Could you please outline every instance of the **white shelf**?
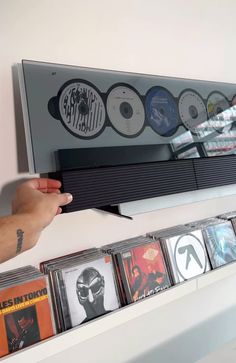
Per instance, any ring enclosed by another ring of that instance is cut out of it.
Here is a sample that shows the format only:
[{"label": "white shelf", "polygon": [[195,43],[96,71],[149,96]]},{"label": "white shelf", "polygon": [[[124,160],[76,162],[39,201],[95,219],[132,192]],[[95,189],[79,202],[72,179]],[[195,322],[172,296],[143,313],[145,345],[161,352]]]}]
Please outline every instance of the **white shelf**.
[{"label": "white shelf", "polygon": [[232,363],[236,361],[236,340],[234,340],[222,346],[222,347],[218,349],[214,352],[208,355],[202,359],[196,362],[197,363],[223,363],[221,362],[228,363]]},{"label": "white shelf", "polygon": [[160,293],[143,300],[120,309],[105,316],[92,321],[86,324],[55,336],[32,346],[2,358],[0,360],[9,363],[41,362],[41,360],[49,358],[54,355],[62,352],[98,336],[113,329],[140,317],[148,313],[153,312],[166,305],[193,293],[198,290],[227,278],[236,274],[236,262],[234,262],[193,279],[177,285],[166,290]]},{"label": "white shelf", "polygon": [[223,266],[222,266],[214,270],[212,270],[200,276],[196,279],[197,284],[197,288],[200,289],[208,286],[221,280],[236,274],[236,262],[234,262],[227,265]]}]

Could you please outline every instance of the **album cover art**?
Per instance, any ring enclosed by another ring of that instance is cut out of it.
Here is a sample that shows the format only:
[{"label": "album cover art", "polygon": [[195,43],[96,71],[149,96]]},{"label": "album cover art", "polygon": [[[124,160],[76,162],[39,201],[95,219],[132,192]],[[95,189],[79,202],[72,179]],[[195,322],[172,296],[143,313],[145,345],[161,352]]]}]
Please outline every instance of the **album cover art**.
[{"label": "album cover art", "polygon": [[9,353],[11,353],[22,348],[29,346],[39,341],[40,341],[40,334],[35,305],[34,305],[27,308],[11,313],[5,315],[4,319],[7,335]]},{"label": "album cover art", "polygon": [[202,234],[201,230],[196,230],[180,235],[174,236],[170,238],[161,239],[164,249],[168,255],[170,266],[172,273],[172,277],[175,283],[178,283],[189,279],[196,276],[204,273],[210,270],[210,267],[205,245]]},{"label": "album cover art", "polygon": [[120,253],[120,258],[123,272],[122,277],[123,282],[126,291],[128,303],[134,302],[154,294],[169,287],[170,286],[170,282],[160,244],[158,241],[136,246]]},{"label": "album cover art", "polygon": [[236,238],[231,222],[227,221],[228,222],[217,224],[219,225],[213,225],[208,227],[203,231],[210,260],[213,268],[215,268],[228,263],[236,260]]},{"label": "album cover art", "polygon": [[53,327],[51,318],[51,314],[46,283],[45,277],[6,288],[0,290],[0,357],[26,347],[53,335]]},{"label": "album cover art", "polygon": [[71,327],[90,321],[90,320],[119,308],[120,305],[115,283],[112,261],[110,256],[106,256],[95,260],[79,264],[75,266],[62,269],[62,277],[64,285],[71,323]]}]

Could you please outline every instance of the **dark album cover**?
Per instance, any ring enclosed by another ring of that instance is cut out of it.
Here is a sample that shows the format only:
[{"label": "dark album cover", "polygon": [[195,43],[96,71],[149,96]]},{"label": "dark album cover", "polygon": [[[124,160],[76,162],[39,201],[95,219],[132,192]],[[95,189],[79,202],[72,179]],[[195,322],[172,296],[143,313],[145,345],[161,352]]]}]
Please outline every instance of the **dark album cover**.
[{"label": "dark album cover", "polygon": [[187,280],[193,277],[204,273],[210,269],[207,253],[201,230],[197,230],[181,235],[174,236],[169,238],[163,239],[162,242],[168,254],[168,258],[170,265],[173,277],[174,282],[177,283]]},{"label": "dark album cover", "polygon": [[213,268],[215,268],[233,261],[236,260],[236,238],[231,222],[227,221],[228,222],[217,224],[219,225],[214,225],[210,226],[204,230],[204,236],[206,240],[206,244],[210,260]]},{"label": "dark album cover", "polygon": [[6,328],[8,345],[9,353],[11,353],[22,348],[29,346],[41,340],[40,338],[40,334],[36,310],[34,304],[33,306],[10,313],[4,316],[4,320]]},{"label": "dark album cover", "polygon": [[127,296],[128,303],[134,302],[141,299],[154,294],[169,287],[170,286],[170,282],[165,263],[161,248],[160,243],[156,241],[144,245],[133,247],[121,253],[122,264],[124,275],[122,278],[123,282],[126,286]]},{"label": "dark album cover", "polygon": [[67,268],[62,270],[62,276],[66,293],[68,308],[72,327],[79,325],[97,317],[105,314],[119,308],[120,304],[116,289],[111,258],[109,255],[98,259]]}]

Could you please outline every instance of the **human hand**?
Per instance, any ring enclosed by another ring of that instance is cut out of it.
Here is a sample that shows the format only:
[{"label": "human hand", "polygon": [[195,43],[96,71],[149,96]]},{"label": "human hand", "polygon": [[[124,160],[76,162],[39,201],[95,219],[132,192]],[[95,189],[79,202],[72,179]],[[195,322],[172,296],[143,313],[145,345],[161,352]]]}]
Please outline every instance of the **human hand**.
[{"label": "human hand", "polygon": [[34,178],[36,179],[31,179],[21,184],[16,190],[15,196],[12,203],[12,210],[13,214],[21,214],[27,215],[35,226],[40,231],[52,222],[53,219],[56,215],[61,213],[61,206],[68,204],[73,200],[72,195],[68,193],[60,193],[61,183],[57,180],[45,178]]}]

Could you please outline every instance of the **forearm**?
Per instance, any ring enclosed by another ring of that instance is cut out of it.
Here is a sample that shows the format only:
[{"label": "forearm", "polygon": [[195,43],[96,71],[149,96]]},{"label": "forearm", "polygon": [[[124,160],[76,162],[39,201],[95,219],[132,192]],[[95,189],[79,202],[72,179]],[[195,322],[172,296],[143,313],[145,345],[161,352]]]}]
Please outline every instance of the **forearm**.
[{"label": "forearm", "polygon": [[30,215],[24,214],[18,214],[0,218],[0,263],[14,257],[20,253],[24,251],[29,249],[35,245],[41,233],[41,229]]},{"label": "forearm", "polygon": [[46,178],[36,178],[34,179],[30,179],[19,186],[16,191],[15,196],[12,202],[12,215],[10,216],[0,218],[0,263],[14,257],[22,252],[31,248],[36,244],[43,229],[50,224],[56,215],[61,213],[61,207],[71,202],[72,200],[72,195],[68,193],[60,193],[61,182],[55,180]]}]

